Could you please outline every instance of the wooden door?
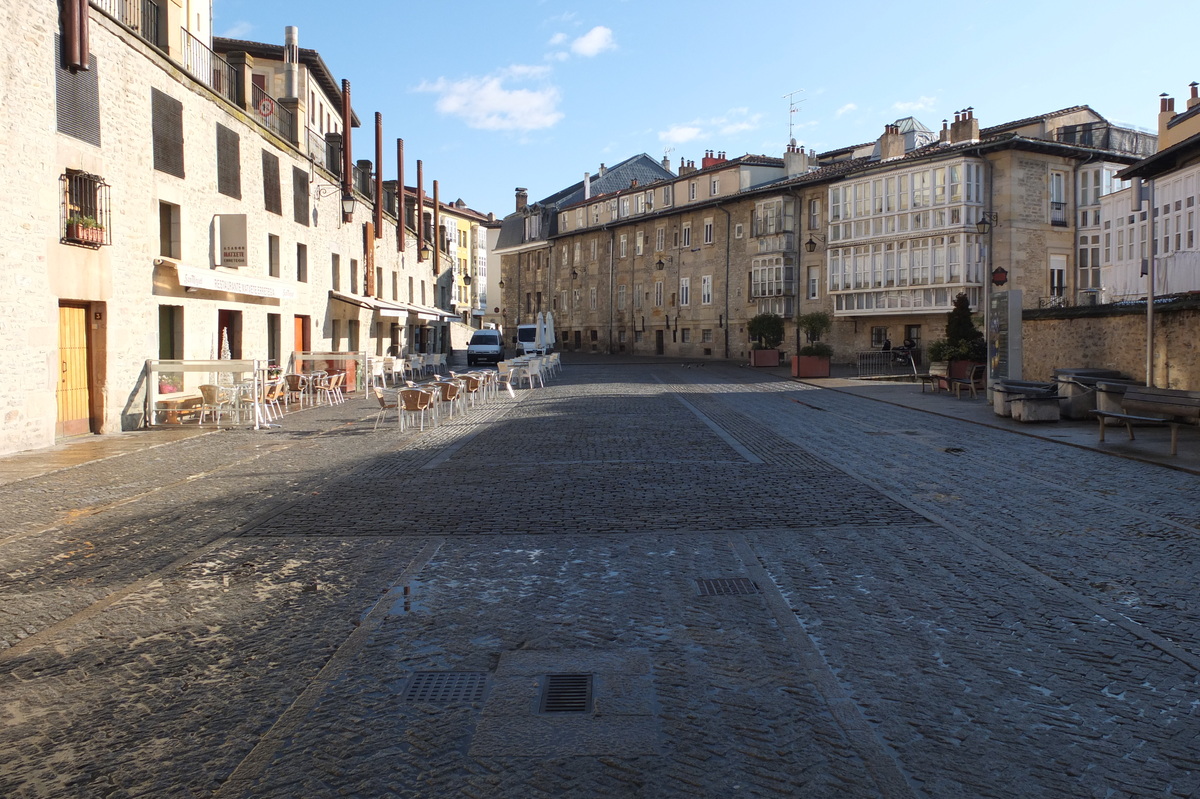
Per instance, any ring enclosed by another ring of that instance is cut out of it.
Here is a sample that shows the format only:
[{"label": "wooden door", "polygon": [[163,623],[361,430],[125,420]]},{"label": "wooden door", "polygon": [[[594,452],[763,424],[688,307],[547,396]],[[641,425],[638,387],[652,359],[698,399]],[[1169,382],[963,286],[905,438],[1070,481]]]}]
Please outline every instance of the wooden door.
[{"label": "wooden door", "polygon": [[60,372],[57,393],[57,413],[56,436],[70,436],[91,433],[89,378],[88,308],[80,306],[61,305],[59,311],[59,350]]},{"label": "wooden door", "polygon": [[664,330],[660,329],[655,331],[656,337],[656,342],[655,346],[657,355],[663,355],[665,352],[664,342],[665,342]]}]

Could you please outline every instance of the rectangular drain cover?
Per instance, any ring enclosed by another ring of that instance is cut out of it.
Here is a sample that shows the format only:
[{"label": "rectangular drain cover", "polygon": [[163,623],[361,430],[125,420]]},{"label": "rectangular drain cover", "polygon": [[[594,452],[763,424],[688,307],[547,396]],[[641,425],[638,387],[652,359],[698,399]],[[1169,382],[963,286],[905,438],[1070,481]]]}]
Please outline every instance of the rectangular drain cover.
[{"label": "rectangular drain cover", "polygon": [[744,595],[758,593],[756,584],[748,578],[718,578],[714,579],[697,579],[700,596]]},{"label": "rectangular drain cover", "polygon": [[487,675],[482,672],[414,672],[404,695],[405,701],[439,703],[477,702],[483,699]]},{"label": "rectangular drain cover", "polygon": [[539,713],[583,713],[592,711],[592,674],[552,674],[545,676],[539,709]]}]

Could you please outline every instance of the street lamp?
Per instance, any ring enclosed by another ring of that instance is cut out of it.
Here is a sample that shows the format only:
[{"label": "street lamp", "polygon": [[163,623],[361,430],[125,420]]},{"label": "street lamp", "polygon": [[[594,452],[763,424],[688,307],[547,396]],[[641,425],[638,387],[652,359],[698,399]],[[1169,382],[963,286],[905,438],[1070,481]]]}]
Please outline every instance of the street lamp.
[{"label": "street lamp", "polygon": [[812,253],[816,251],[818,245],[818,241],[821,243],[826,243],[826,237],[817,233],[810,233],[810,237],[804,244],[805,249],[808,253]]},{"label": "street lamp", "polygon": [[994,212],[988,212],[984,211],[980,213],[980,217],[976,223],[977,232],[981,235],[988,235],[993,227],[999,227],[998,217],[998,213]]}]

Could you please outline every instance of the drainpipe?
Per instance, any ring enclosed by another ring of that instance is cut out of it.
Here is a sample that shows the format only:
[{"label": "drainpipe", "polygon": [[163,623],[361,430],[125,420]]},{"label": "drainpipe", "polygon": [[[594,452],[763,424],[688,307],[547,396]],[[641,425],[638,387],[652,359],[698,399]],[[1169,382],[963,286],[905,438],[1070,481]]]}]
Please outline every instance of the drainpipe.
[{"label": "drainpipe", "polygon": [[614,250],[615,248],[615,233],[610,231],[609,262],[609,299],[608,306],[609,316],[607,352],[611,357],[613,353],[614,296],[615,268]]},{"label": "drainpipe", "polygon": [[403,253],[406,243],[405,216],[404,158],[404,142],[403,138],[397,138],[397,214],[398,218],[397,245],[398,252]]},{"label": "drainpipe", "polygon": [[381,112],[375,112],[375,144],[374,217],[374,238],[380,240],[383,236],[383,188],[382,183],[383,131],[382,116]]},{"label": "drainpipe", "polygon": [[[342,196],[353,196],[352,179],[353,172],[351,122],[351,101],[350,82],[343,78],[342,85],[342,129],[343,137],[342,160]],[[343,222],[352,222],[352,215],[343,212]]]},{"label": "drainpipe", "polygon": [[730,212],[718,204],[714,207],[725,214],[727,219],[725,263],[725,278],[724,297],[725,309],[723,331],[724,353],[724,359],[729,360],[729,333],[730,323],[729,306],[731,258],[731,232],[732,218]]},{"label": "drainpipe", "polygon": [[423,209],[424,203],[423,180],[423,161],[418,159],[416,163],[417,171],[416,201],[415,214],[415,224],[417,236],[417,256],[418,264],[423,260],[422,253],[425,245],[424,232],[424,218]]}]

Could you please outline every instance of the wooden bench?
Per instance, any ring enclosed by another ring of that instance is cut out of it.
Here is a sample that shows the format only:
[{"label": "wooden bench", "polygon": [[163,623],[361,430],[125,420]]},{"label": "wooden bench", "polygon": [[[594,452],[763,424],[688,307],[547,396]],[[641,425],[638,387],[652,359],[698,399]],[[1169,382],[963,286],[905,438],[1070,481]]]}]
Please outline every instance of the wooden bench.
[{"label": "wooden bench", "polygon": [[933,393],[937,393],[939,389],[944,387],[949,391],[949,361],[936,361],[930,363],[928,371],[924,373],[918,373],[914,375],[916,379],[920,380],[922,393],[924,393],[926,386],[931,386]]},{"label": "wooden bench", "polygon": [[960,378],[950,378],[948,388],[952,387],[956,398],[961,398],[961,390],[966,387],[969,391],[969,396],[973,399],[977,397],[978,390],[985,388],[985,367],[981,363],[972,367],[968,376]]},{"label": "wooden bench", "polygon": [[1130,440],[1134,440],[1133,423],[1169,425],[1171,430],[1171,456],[1177,455],[1178,429],[1184,425],[1200,426],[1200,392],[1133,386],[1126,391],[1121,401],[1121,412],[1094,410],[1088,411],[1099,420],[1100,443],[1105,441],[1105,423],[1107,419],[1114,419],[1124,423]]}]

